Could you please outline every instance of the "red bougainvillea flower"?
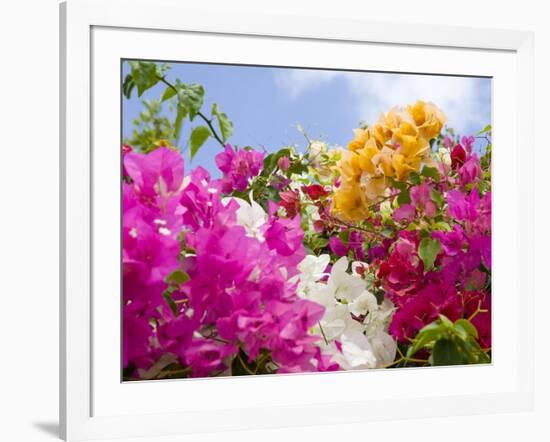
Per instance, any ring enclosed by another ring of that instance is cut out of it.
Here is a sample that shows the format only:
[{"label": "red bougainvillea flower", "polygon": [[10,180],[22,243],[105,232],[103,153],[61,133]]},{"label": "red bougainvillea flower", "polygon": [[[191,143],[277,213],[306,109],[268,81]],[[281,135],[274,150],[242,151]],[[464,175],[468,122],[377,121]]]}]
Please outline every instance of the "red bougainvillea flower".
[{"label": "red bougainvillea flower", "polygon": [[322,185],[318,184],[311,184],[313,185],[306,186],[302,186],[301,190],[313,201],[315,201],[322,197],[327,196],[329,193]]},{"label": "red bougainvillea flower", "polygon": [[382,281],[384,287],[390,296],[403,296],[417,289],[421,283],[424,270],[423,264],[417,253],[418,245],[418,241],[415,232],[405,232],[400,232],[400,236],[393,246],[393,249],[389,256],[380,265],[378,272],[378,276]]},{"label": "red bougainvillea flower", "polygon": [[452,285],[443,283],[431,283],[412,295],[400,299],[401,304],[392,319],[389,329],[390,334],[398,340],[402,342],[407,342],[415,336],[421,328],[436,320],[441,314],[454,321],[460,318],[463,313],[462,299]]},{"label": "red bougainvillea flower", "polygon": [[286,212],[286,216],[289,218],[294,218],[300,211],[300,196],[298,192],[292,190],[288,190],[279,193],[280,199],[279,206],[284,208]]},{"label": "red bougainvillea flower", "polygon": [[462,145],[458,144],[456,145],[455,145],[451,152],[451,165],[453,169],[458,169],[466,160],[466,151],[463,147]]}]

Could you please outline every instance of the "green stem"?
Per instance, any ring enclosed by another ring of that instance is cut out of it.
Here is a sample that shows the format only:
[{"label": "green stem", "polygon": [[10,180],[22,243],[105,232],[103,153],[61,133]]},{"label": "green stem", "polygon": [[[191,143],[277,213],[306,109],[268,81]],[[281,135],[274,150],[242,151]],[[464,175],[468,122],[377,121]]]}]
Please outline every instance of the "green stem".
[{"label": "green stem", "polygon": [[251,371],[241,357],[240,353],[238,353],[236,357],[238,358],[239,362],[246,372],[250,375],[255,375],[256,373]]},{"label": "green stem", "polygon": [[[217,133],[212,123],[212,120],[207,118],[203,113],[199,111],[197,115],[204,120],[204,121],[208,126],[213,136],[223,148],[225,148],[225,144],[221,138]],[[159,80],[175,91],[178,92],[177,88],[172,84],[164,77],[159,77]]]}]

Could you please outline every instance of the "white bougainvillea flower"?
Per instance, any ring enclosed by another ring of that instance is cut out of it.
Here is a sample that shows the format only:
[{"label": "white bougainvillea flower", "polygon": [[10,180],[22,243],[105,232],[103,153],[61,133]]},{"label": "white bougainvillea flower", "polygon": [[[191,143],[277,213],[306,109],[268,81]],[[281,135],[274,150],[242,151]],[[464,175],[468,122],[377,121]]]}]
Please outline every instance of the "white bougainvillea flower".
[{"label": "white bougainvillea flower", "polygon": [[386,331],[390,321],[392,315],[395,310],[394,304],[390,300],[386,299],[381,304],[376,306],[376,308],[371,308],[368,314],[363,322],[365,330],[368,336],[373,336],[377,335],[381,331]]},{"label": "white bougainvillea flower", "polygon": [[300,272],[299,278],[301,289],[306,288],[316,283],[324,277],[328,275],[325,271],[330,261],[329,255],[325,254],[320,256],[308,255],[298,264],[298,269]]},{"label": "white bougainvillea flower", "polygon": [[362,332],[351,330],[341,336],[340,340],[341,354],[341,358],[337,358],[338,361],[343,368],[348,369],[366,369],[375,368],[377,364],[377,359],[374,353],[371,345],[367,337]]},{"label": "white bougainvillea flower", "polygon": [[348,304],[349,312],[358,317],[365,315],[370,312],[378,311],[378,306],[376,297],[370,292],[365,290],[362,294],[353,301]]},{"label": "white bougainvillea flower", "polygon": [[369,270],[368,269],[368,264],[364,262],[360,261],[355,261],[351,263],[352,274],[355,276],[361,277],[362,278],[364,273]]},{"label": "white bougainvillea flower", "polygon": [[322,337],[328,341],[339,339],[343,333],[353,331],[361,331],[361,324],[352,318],[346,305],[337,303],[333,303],[331,306],[325,306],[325,313],[320,323]]},{"label": "white bougainvillea flower", "polygon": [[239,205],[239,209],[237,211],[237,223],[245,228],[247,235],[256,238],[261,241],[265,240],[261,227],[267,222],[267,215],[263,208],[251,198],[251,202],[250,203],[243,199],[235,197],[230,198],[224,198],[223,203],[226,205],[232,199],[236,201]]},{"label": "white bougainvillea flower", "polygon": [[327,290],[330,291],[337,300],[344,300],[349,303],[359,297],[366,287],[366,282],[356,276],[347,273],[349,263],[347,257],[342,257],[333,265],[331,273],[327,283]]},{"label": "white bougainvillea flower", "polygon": [[[297,294],[325,306],[325,312],[318,324],[311,331],[324,339],[323,347],[344,370],[380,368],[391,364],[395,357],[397,345],[387,331],[388,324],[394,309],[393,303],[386,300],[379,305],[375,296],[367,290],[363,276],[369,265],[358,261],[351,264],[351,273],[348,273],[349,262],[346,257],[340,258],[332,267],[330,274],[325,272],[330,260],[328,255],[315,256],[307,255],[298,266],[300,274],[292,278],[291,282],[297,284]],[[328,275],[328,281],[323,281]]]},{"label": "white bougainvillea flower", "polygon": [[373,353],[376,359],[376,368],[383,368],[391,364],[395,359],[397,347],[396,341],[387,333],[381,330],[378,334],[369,338]]}]

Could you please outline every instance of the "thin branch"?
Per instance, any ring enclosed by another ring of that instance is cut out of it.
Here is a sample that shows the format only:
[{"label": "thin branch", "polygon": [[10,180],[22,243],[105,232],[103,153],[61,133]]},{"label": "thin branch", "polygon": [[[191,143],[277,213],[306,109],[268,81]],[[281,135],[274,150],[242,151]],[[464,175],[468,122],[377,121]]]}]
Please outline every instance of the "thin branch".
[{"label": "thin branch", "polygon": [[197,115],[203,119],[207,124],[211,131],[214,137],[223,148],[225,148],[225,144],[221,138],[219,137],[214,128],[212,124],[212,120],[207,118],[205,115],[198,111]]},{"label": "thin branch", "polygon": [[[225,144],[221,138],[217,133],[212,123],[212,120],[207,118],[203,113],[199,111],[197,114],[200,118],[201,117],[208,126],[213,136],[216,140],[222,147],[223,148],[225,148]],[[164,77],[159,77],[159,80],[175,91],[177,93],[178,91],[179,90]]]}]

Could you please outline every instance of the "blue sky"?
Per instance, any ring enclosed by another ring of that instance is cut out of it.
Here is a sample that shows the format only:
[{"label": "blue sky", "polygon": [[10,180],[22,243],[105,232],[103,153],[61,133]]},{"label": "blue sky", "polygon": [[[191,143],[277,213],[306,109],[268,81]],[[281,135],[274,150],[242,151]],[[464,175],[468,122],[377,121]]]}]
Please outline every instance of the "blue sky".
[{"label": "blue sky", "polygon": [[[178,78],[185,83],[200,83],[206,88],[204,110],[209,114],[212,103],[216,102],[234,123],[235,130],[229,142],[241,146],[249,145],[261,150],[274,151],[286,145],[294,144],[302,151],[307,144],[304,137],[297,129],[297,123],[304,128],[310,139],[321,139],[331,144],[345,146],[353,136],[352,130],[361,120],[374,124],[380,114],[396,105],[403,106],[420,99],[433,102],[443,109],[448,118],[448,124],[463,134],[473,134],[491,122],[491,79],[477,78],[299,69],[186,63],[171,63],[167,77],[171,82]],[[131,99],[123,101],[123,136],[129,136],[132,131],[132,122],[142,109],[141,99],[159,98],[165,87],[157,84],[140,98],[134,93]],[[209,139],[194,158],[190,167],[202,166],[218,177],[213,157],[221,150],[215,140]],[[187,140],[193,127],[202,123],[197,118],[193,123],[185,122],[180,143],[186,158],[186,169],[189,165]],[[124,76],[129,70],[126,64],[122,67]],[[168,104],[164,110],[168,114]]]}]

